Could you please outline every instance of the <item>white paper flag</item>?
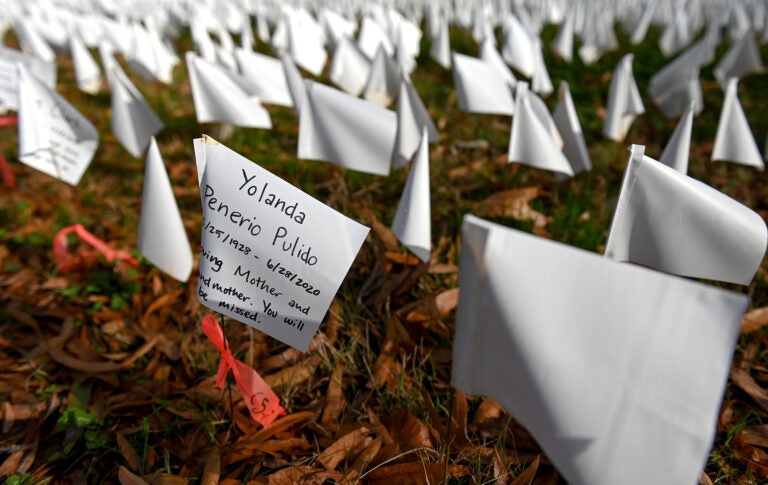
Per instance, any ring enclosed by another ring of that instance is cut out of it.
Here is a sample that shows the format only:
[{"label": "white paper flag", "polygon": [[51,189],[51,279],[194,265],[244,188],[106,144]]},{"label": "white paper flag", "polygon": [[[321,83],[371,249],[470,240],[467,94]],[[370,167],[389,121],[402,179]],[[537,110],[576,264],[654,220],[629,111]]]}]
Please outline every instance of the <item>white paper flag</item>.
[{"label": "white paper flag", "polygon": [[237,126],[272,129],[270,113],[260,104],[258,100],[248,96],[244,90],[233,80],[229,74],[220,67],[201,58],[189,50],[186,57],[196,114],[198,123],[217,122],[230,123]]},{"label": "white paper flag", "polygon": [[301,109],[306,102],[307,95],[305,83],[298,69],[289,54],[285,54],[281,58],[282,63],[287,85],[292,98],[294,111],[297,117],[300,117]]},{"label": "white paper flag", "polygon": [[706,185],[644,155],[644,146],[633,145],[606,246],[605,256],[613,260],[634,262],[673,274],[748,285],[761,263],[768,243],[768,231],[765,223],[758,214],[713,188]]},{"label": "white paper flag", "polygon": [[573,170],[574,174],[583,171],[590,171],[592,168],[591,160],[583,135],[581,125],[570,92],[567,82],[561,81],[559,92],[559,100],[553,115],[553,119],[559,133],[563,140],[563,153],[570,163]]},{"label": "white paper flag", "polygon": [[320,76],[327,59],[327,53],[324,47],[324,41],[320,27],[312,17],[304,9],[300,9],[294,14],[288,15],[288,27],[289,49],[290,53],[296,64],[302,67],[315,76]]},{"label": "white paper flag", "polygon": [[203,214],[198,298],[205,306],[251,326],[301,351],[306,351],[332,300],[368,233],[368,228],[351,220],[224,146],[207,137],[197,143],[196,157],[204,157],[201,190]]},{"label": "white paper flag", "polygon": [[329,77],[332,82],[346,92],[354,96],[358,96],[364,88],[368,80],[371,67],[371,62],[359,48],[355,42],[346,37],[342,37],[337,43],[329,73]]},{"label": "white paper flag", "polygon": [[397,130],[394,168],[400,168],[408,162],[416,151],[420,143],[422,129],[426,128],[429,142],[438,141],[439,133],[416,90],[408,77],[403,74],[400,83],[397,112]]},{"label": "white paper flag", "polygon": [[112,66],[108,74],[111,99],[111,130],[123,147],[135,158],[139,158],[149,144],[152,137],[164,127],[163,123],[148,104],[144,98],[113,58],[108,64]]},{"label": "white paper flag", "polygon": [[14,25],[14,29],[17,35],[22,51],[46,62],[55,62],[55,54],[48,43],[44,39],[31,19],[27,18],[17,19]]},{"label": "white paper flag", "polygon": [[506,35],[501,53],[505,61],[512,67],[516,69],[525,76],[529,78],[533,76],[536,68],[536,62],[533,50],[533,41],[531,35],[514,15],[510,14],[507,18],[504,25],[506,31]]},{"label": "white paper flag", "polygon": [[432,39],[432,44],[430,50],[430,57],[441,66],[447,69],[451,69],[451,54],[449,33],[449,29],[447,20],[443,19],[440,24],[440,27],[436,37]]},{"label": "white paper flag", "polygon": [[369,101],[360,99],[328,86],[310,81],[306,81],[307,102],[301,107],[297,157],[302,159],[321,160],[327,161],[349,169],[380,175],[388,175],[393,152],[397,126],[396,114]]},{"label": "white paper flag", "polygon": [[711,158],[714,161],[726,161],[754,167],[760,170],[764,170],[764,163],[742,106],[738,98],[737,87],[738,82],[737,78],[731,78],[726,87],[724,101],[721,112]]},{"label": "white paper flag", "polygon": [[193,266],[193,254],[162,158],[153,136],[147,153],[142,196],[142,205],[138,233],[138,248],[144,257],[157,267],[179,281],[187,282]]},{"label": "white paper flag", "polygon": [[385,107],[390,105],[397,96],[399,88],[400,73],[399,68],[395,61],[387,56],[384,48],[380,46],[370,66],[369,74],[363,94],[364,98],[381,106]]},{"label": "white paper flag", "polygon": [[426,127],[422,131],[421,140],[392,224],[392,229],[397,239],[419,258],[422,262],[428,262],[431,254],[431,217],[428,133]]},{"label": "white paper flag", "polygon": [[573,13],[569,12],[560,26],[557,34],[552,44],[553,51],[559,55],[564,60],[570,63],[573,58],[574,17]]},{"label": "white paper flag", "polygon": [[543,102],[528,90],[528,85],[524,82],[517,82],[515,113],[512,123],[509,145],[508,161],[521,163],[541,169],[548,170],[570,176],[574,176],[574,170],[560,149],[563,142],[554,123]]},{"label": "white paper flag", "polygon": [[18,110],[18,97],[19,85],[16,65],[19,63],[24,65],[28,72],[32,73],[50,89],[54,89],[56,84],[57,75],[56,64],[53,62],[47,62],[21,52],[21,51],[0,46],[0,112],[4,112],[8,110]]},{"label": "white paper flag", "polygon": [[500,75],[506,80],[508,85],[513,89],[518,81],[504,61],[502,57],[497,50],[493,39],[487,37],[481,44],[479,58],[495,67]]},{"label": "white paper flag", "polygon": [[288,107],[293,107],[293,99],[289,90],[282,62],[278,59],[244,49],[235,49],[235,55],[239,69],[243,76],[254,88],[256,94],[261,102]]},{"label": "white paper flag", "polygon": [[70,51],[74,66],[76,82],[80,90],[91,95],[95,95],[100,89],[102,81],[100,68],[87,49],[77,34],[73,32],[70,37],[69,41]]},{"label": "white paper flag", "polygon": [[740,78],[748,74],[755,72],[762,72],[764,67],[760,53],[753,32],[749,31],[744,33],[740,39],[732,46],[717,65],[713,72],[717,80],[724,86],[730,78]]},{"label": "white paper flag", "polygon": [[575,485],[673,485],[697,483],[715,435],[717,418],[747,297],[743,295],[631,265],[617,263],[588,252],[487,222],[469,215],[464,218],[459,282],[460,290],[453,350],[452,385],[469,394],[487,395],[501,404],[530,432],[567,481]]},{"label": "white paper flag", "polygon": [[608,138],[618,142],[623,141],[630,127],[636,116],[644,113],[644,106],[638,89],[633,76],[632,63],[634,54],[626,54],[621,60],[613,73],[609,90],[603,133]]},{"label": "white paper flag", "polygon": [[687,174],[693,121],[696,108],[695,102],[691,102],[688,109],[679,122],[670,139],[659,158],[659,162],[673,168],[683,174]]},{"label": "white paper flag", "polygon": [[368,16],[365,16],[362,21],[357,41],[361,51],[370,59],[374,57],[380,45],[385,49],[386,53],[390,56],[394,54],[394,47],[391,41],[387,36],[386,33],[378,23]]},{"label": "white paper flag", "polygon": [[515,107],[515,102],[512,95],[512,87],[506,79],[502,76],[494,65],[481,59],[453,52],[453,76],[457,97],[458,108],[462,111],[472,113],[513,115]]},{"label": "white paper flag", "polygon": [[77,185],[92,159],[98,144],[98,134],[91,122],[69,104],[66,100],[35,77],[22,64],[18,64],[19,107],[18,122],[19,158],[21,162],[71,185]]}]

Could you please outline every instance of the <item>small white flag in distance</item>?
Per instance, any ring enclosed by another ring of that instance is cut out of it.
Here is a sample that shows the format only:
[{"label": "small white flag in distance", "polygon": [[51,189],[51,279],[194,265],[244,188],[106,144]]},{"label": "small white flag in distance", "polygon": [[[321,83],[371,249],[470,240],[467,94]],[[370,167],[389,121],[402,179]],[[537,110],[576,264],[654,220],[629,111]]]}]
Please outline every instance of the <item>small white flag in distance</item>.
[{"label": "small white flag in distance", "polygon": [[363,93],[363,98],[384,107],[388,106],[394,101],[397,96],[399,88],[400,72],[399,67],[396,62],[387,55],[385,50],[380,46],[376,54],[371,63],[369,74]]},{"label": "small white flag in distance", "polygon": [[285,73],[281,60],[258,53],[244,49],[235,49],[235,55],[240,72],[245,79],[253,86],[256,95],[262,103],[271,104],[288,107],[293,107],[293,99],[289,91]]},{"label": "small white flag in distance", "polygon": [[69,40],[70,52],[73,61],[77,86],[82,91],[88,94],[94,95],[99,92],[102,82],[102,76],[100,68],[85,46],[82,41],[76,33],[73,32]]},{"label": "small white flag in distance", "polygon": [[697,483],[715,435],[718,415],[743,314],[748,304],[747,296],[636,266],[609,261],[601,256],[491,223],[467,214],[463,224],[459,282],[460,290],[453,347],[452,385],[466,393],[491,397],[527,428],[567,482],[579,485],[672,485]]},{"label": "small white flag in distance", "polygon": [[608,138],[618,142],[623,141],[636,116],[645,113],[643,102],[633,76],[632,63],[634,54],[626,54],[620,61],[613,73],[609,90],[603,133]]},{"label": "small white flag in distance", "polygon": [[55,88],[57,77],[57,71],[55,62],[48,62],[29,55],[17,50],[0,46],[0,110],[4,112],[10,110],[18,110],[19,105],[18,101],[19,85],[17,74],[17,64],[23,64],[29,73],[35,76],[46,86],[51,89]]},{"label": "small white flag in distance", "polygon": [[717,65],[713,72],[717,80],[724,86],[730,78],[740,78],[748,74],[763,71],[764,67],[758,46],[752,31],[747,31],[742,36],[726,53]]},{"label": "small white flag in distance", "polygon": [[332,87],[306,80],[307,101],[301,109],[299,128],[297,158],[327,161],[345,168],[378,175],[389,175],[397,128],[396,113],[369,101],[354,97]]},{"label": "small white flag in distance", "polygon": [[696,109],[696,103],[692,100],[687,111],[679,121],[670,139],[659,158],[659,162],[673,168],[682,174],[687,174],[693,123],[693,119]]},{"label": "small white flag in distance", "polygon": [[768,242],[768,233],[765,222],[758,214],[717,190],[679,172],[644,155],[644,146],[632,145],[631,152],[605,250],[605,256],[610,259],[638,263],[672,274],[748,285],[762,262]]},{"label": "small white flag in distance", "polygon": [[144,257],[157,267],[179,281],[185,282],[189,278],[193,264],[193,255],[173,191],[158,147],[154,137],[152,137],[146,159],[142,197],[142,205],[138,233],[138,248]]},{"label": "small white flag in distance", "polygon": [[98,134],[92,123],[73,107],[62,97],[29,72],[23,64],[18,64],[17,76],[19,88],[18,98],[19,102],[18,124],[19,158],[21,162],[76,187],[90,163],[98,145]]},{"label": "small white flag in distance", "polygon": [[368,79],[371,68],[371,62],[354,41],[346,37],[342,37],[337,43],[329,73],[329,77],[332,82],[346,92],[354,96],[358,96],[365,87]]},{"label": "small white flag in distance", "polygon": [[255,328],[301,351],[306,351],[329,306],[368,233],[368,228],[346,217],[209,137],[196,140],[196,158],[205,157],[197,166],[203,168],[201,188],[203,215],[198,297],[203,305]]},{"label": "small white flag in distance", "polygon": [[515,108],[515,101],[512,95],[513,86],[509,82],[492,63],[479,58],[468,56],[453,52],[453,74],[454,84],[457,94],[457,101],[459,109],[465,112],[483,114],[498,114],[512,116]]},{"label": "small white flag in distance", "polygon": [[301,112],[301,108],[306,102],[307,95],[305,83],[299,71],[289,54],[284,54],[281,59],[288,89],[291,95],[293,107],[295,113],[297,117],[300,117]]},{"label": "small white flag in distance", "polygon": [[397,130],[395,155],[393,164],[395,168],[400,168],[408,162],[416,151],[420,142],[422,128],[427,128],[429,142],[438,141],[439,133],[415,88],[408,77],[404,72],[401,76],[397,110]]},{"label": "small white flag in distance", "polygon": [[592,168],[591,159],[584,138],[583,133],[576,109],[570,93],[568,82],[561,81],[559,92],[559,100],[553,115],[553,119],[559,133],[563,141],[563,153],[570,163],[573,170],[574,174],[583,171],[590,171]]},{"label": "small white flag in distance", "polygon": [[738,97],[738,82],[737,78],[731,78],[727,83],[724,95],[724,100],[721,111],[711,157],[712,161],[726,161],[754,167],[760,170],[764,170],[764,163],[743,108]]},{"label": "small white flag in distance", "polygon": [[554,122],[548,112],[546,106],[538,96],[528,90],[528,84],[521,81],[516,86],[516,96],[515,114],[513,118],[509,143],[508,161],[521,163],[541,169],[552,171],[569,176],[573,176],[575,172],[561,150],[563,141]]},{"label": "small white flag in distance", "polygon": [[189,50],[186,55],[195,110],[198,123],[217,122],[222,122],[244,127],[271,129],[272,125],[269,113],[256,98],[250,97],[243,89],[222,67],[211,63],[199,57]]},{"label": "small white flag in distance", "polygon": [[404,245],[422,261],[426,263],[430,260],[431,250],[431,214],[429,160],[429,141],[427,128],[425,126],[422,131],[421,140],[416,154],[392,224],[392,230],[400,242]]},{"label": "small white flag in distance", "polygon": [[[139,158],[149,144],[151,138],[163,128],[163,123],[148,104],[144,98],[127,76],[117,62],[113,59],[108,63],[112,66],[108,73],[111,101],[111,130],[123,147],[135,158]],[[111,57],[110,53],[104,55]]]}]

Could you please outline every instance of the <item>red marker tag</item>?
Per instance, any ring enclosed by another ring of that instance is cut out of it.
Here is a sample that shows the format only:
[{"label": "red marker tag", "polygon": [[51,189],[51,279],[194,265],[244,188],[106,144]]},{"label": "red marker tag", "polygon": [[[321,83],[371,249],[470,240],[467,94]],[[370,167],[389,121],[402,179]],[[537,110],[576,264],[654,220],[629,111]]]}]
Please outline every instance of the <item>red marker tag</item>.
[{"label": "red marker tag", "polygon": [[108,262],[112,262],[116,260],[121,261],[130,266],[136,266],[139,262],[125,251],[112,249],[103,241],[88,231],[81,224],[77,224],[60,229],[54,238],[53,245],[54,256],[59,266],[60,271],[65,272],[82,265],[87,259],[95,257],[92,253],[82,250],[75,256],[70,255],[67,250],[67,236],[72,233],[76,234],[81,240],[94,248],[97,252],[102,254]]},{"label": "red marker tag", "polygon": [[5,157],[0,152],[0,174],[6,187],[10,188],[14,188],[16,186],[16,182],[15,177]]},{"label": "red marker tag", "polygon": [[279,402],[279,398],[255,370],[234,358],[230,350],[220,325],[212,315],[207,315],[202,322],[203,331],[222,355],[217,375],[216,385],[220,388],[224,387],[227,374],[231,368],[234,375],[236,384],[240,390],[247,407],[253,419],[265,427],[271,423],[280,416],[286,414],[284,409]]},{"label": "red marker tag", "polygon": [[10,116],[6,116],[0,117],[0,127],[9,126],[13,126],[17,125],[18,121],[17,117],[12,115],[8,115]]}]

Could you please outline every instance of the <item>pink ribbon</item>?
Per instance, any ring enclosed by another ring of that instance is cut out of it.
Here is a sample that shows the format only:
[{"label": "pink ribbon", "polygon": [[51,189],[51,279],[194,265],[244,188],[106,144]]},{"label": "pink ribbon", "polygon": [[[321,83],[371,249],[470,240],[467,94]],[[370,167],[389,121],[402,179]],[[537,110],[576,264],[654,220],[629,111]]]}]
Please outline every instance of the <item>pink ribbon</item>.
[{"label": "pink ribbon", "polygon": [[84,264],[87,259],[94,257],[92,253],[81,250],[78,256],[71,256],[67,250],[67,236],[72,233],[76,234],[81,240],[91,246],[104,256],[107,261],[111,263],[116,260],[121,261],[130,266],[134,266],[138,265],[138,261],[125,251],[112,249],[103,241],[88,231],[80,224],[76,224],[61,229],[54,237],[53,246],[54,257],[58,263],[60,271],[65,272],[75,268]]},{"label": "pink ribbon", "polygon": [[220,388],[224,387],[229,369],[233,372],[236,384],[240,390],[247,407],[253,419],[265,427],[271,423],[280,416],[287,413],[280,404],[279,398],[255,370],[234,358],[230,350],[222,329],[216,319],[211,315],[207,315],[202,322],[202,330],[222,355],[218,370],[216,384]]}]

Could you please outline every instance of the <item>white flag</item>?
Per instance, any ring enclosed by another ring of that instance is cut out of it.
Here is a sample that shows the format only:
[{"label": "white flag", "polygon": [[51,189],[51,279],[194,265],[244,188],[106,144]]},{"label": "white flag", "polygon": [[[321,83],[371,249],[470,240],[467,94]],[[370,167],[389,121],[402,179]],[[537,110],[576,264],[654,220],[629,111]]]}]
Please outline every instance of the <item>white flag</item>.
[{"label": "white flag", "polygon": [[380,46],[371,64],[369,74],[363,94],[364,98],[381,106],[385,107],[390,105],[397,96],[399,88],[400,73],[399,68],[395,61],[389,57],[384,49]]},{"label": "white flag", "polygon": [[54,89],[56,84],[57,75],[57,71],[55,62],[48,62],[24,53],[20,51],[0,46],[0,112],[4,112],[8,110],[18,110],[19,105],[18,100],[19,84],[16,65],[20,63],[24,65],[26,69],[40,80],[50,89]]},{"label": "white flag", "polygon": [[357,96],[362,92],[367,82],[371,68],[371,62],[359,48],[355,42],[346,37],[341,37],[337,42],[329,74],[330,80],[336,85],[349,94]]},{"label": "white flag", "polygon": [[659,158],[659,162],[673,168],[682,174],[687,174],[693,121],[696,109],[696,104],[692,100],[687,111],[680,120],[664,150]]},{"label": "white flag", "polygon": [[611,261],[594,254],[468,216],[464,217],[459,281],[460,291],[453,348],[452,385],[469,394],[486,395],[499,402],[529,431],[566,480],[575,485],[673,485],[697,483],[715,435],[718,413],[748,297],[744,295],[627,264]]},{"label": "white flag", "polygon": [[714,161],[726,161],[754,167],[760,170],[764,170],[764,163],[742,106],[738,98],[737,87],[738,82],[737,78],[731,78],[727,83],[724,100],[719,120],[711,158]]},{"label": "white flag", "polygon": [[301,351],[306,351],[329,306],[368,233],[367,228],[351,220],[231,150],[207,137],[196,141],[196,157],[206,158],[197,165],[204,167],[201,188],[203,215],[198,293],[199,301],[209,308],[256,328]]},{"label": "white flag", "polygon": [[400,241],[423,262],[429,262],[431,253],[431,218],[428,134],[425,126],[422,131],[421,140],[395,215],[392,225],[393,232]]},{"label": "white flag", "polygon": [[18,64],[19,105],[18,122],[19,158],[21,162],[76,187],[90,163],[98,145],[98,133],[90,121],[86,118],[57,93],[49,88],[26,69],[23,64]]},{"label": "white flag", "polygon": [[512,123],[509,145],[508,161],[521,163],[541,169],[549,170],[569,176],[575,175],[573,169],[561,150],[563,142],[555,125],[542,100],[528,90],[528,84],[522,81],[517,83],[515,113]]},{"label": "white flag", "polygon": [[219,66],[211,63],[199,57],[190,50],[186,57],[196,114],[198,123],[217,122],[231,123],[236,126],[271,129],[272,125],[269,113],[255,98],[249,97],[240,85],[234,81],[228,73]]},{"label": "white flag", "polygon": [[512,95],[512,87],[493,64],[484,60],[453,52],[453,76],[457,97],[458,106],[461,111],[473,113],[513,115],[515,108],[515,102]]},{"label": "white flag", "polygon": [[283,66],[281,60],[255,52],[244,49],[235,49],[235,55],[239,69],[244,78],[255,88],[255,93],[261,102],[289,107],[293,107],[293,101],[288,86]]},{"label": "white flag", "polygon": [[193,255],[172,188],[154,137],[152,137],[146,159],[142,198],[142,205],[138,233],[138,248],[144,257],[157,267],[179,281],[187,281],[193,267]]},{"label": "white flag", "polygon": [[405,165],[411,158],[420,144],[422,129],[426,128],[429,142],[438,141],[439,133],[415,88],[408,77],[404,73],[401,77],[397,111],[397,127],[396,146],[394,162],[394,167],[399,168]]},{"label": "white flag", "polygon": [[633,76],[632,63],[634,54],[626,54],[621,60],[613,73],[609,90],[603,133],[608,138],[618,142],[623,141],[630,127],[636,116],[644,113],[644,106],[638,89]]},{"label": "white flag", "polygon": [[396,114],[374,103],[347,94],[334,88],[310,81],[306,81],[307,100],[301,108],[297,158],[327,161],[349,169],[380,175],[388,175],[393,152],[397,126]]},{"label": "white flag", "polygon": [[553,115],[553,119],[559,133],[563,140],[563,153],[570,163],[573,170],[574,174],[583,171],[590,171],[592,168],[591,159],[584,138],[580,122],[570,93],[569,86],[566,81],[561,81],[559,92],[559,100]]},{"label": "white flag", "polygon": [[761,263],[768,243],[768,231],[765,223],[758,214],[717,190],[643,155],[645,147],[633,145],[605,250],[605,256],[613,260],[634,262],[673,274],[748,285]]},{"label": "white flag", "polygon": [[102,83],[101,70],[77,34],[73,32],[70,37],[69,41],[70,51],[74,66],[76,81],[79,89],[84,92],[93,95],[99,92]]},{"label": "white flag", "polygon": [[135,158],[139,158],[149,144],[152,137],[164,127],[163,123],[148,104],[142,95],[125,74],[117,62],[112,59],[108,64],[112,66],[108,73],[111,101],[111,130],[123,147]]}]

